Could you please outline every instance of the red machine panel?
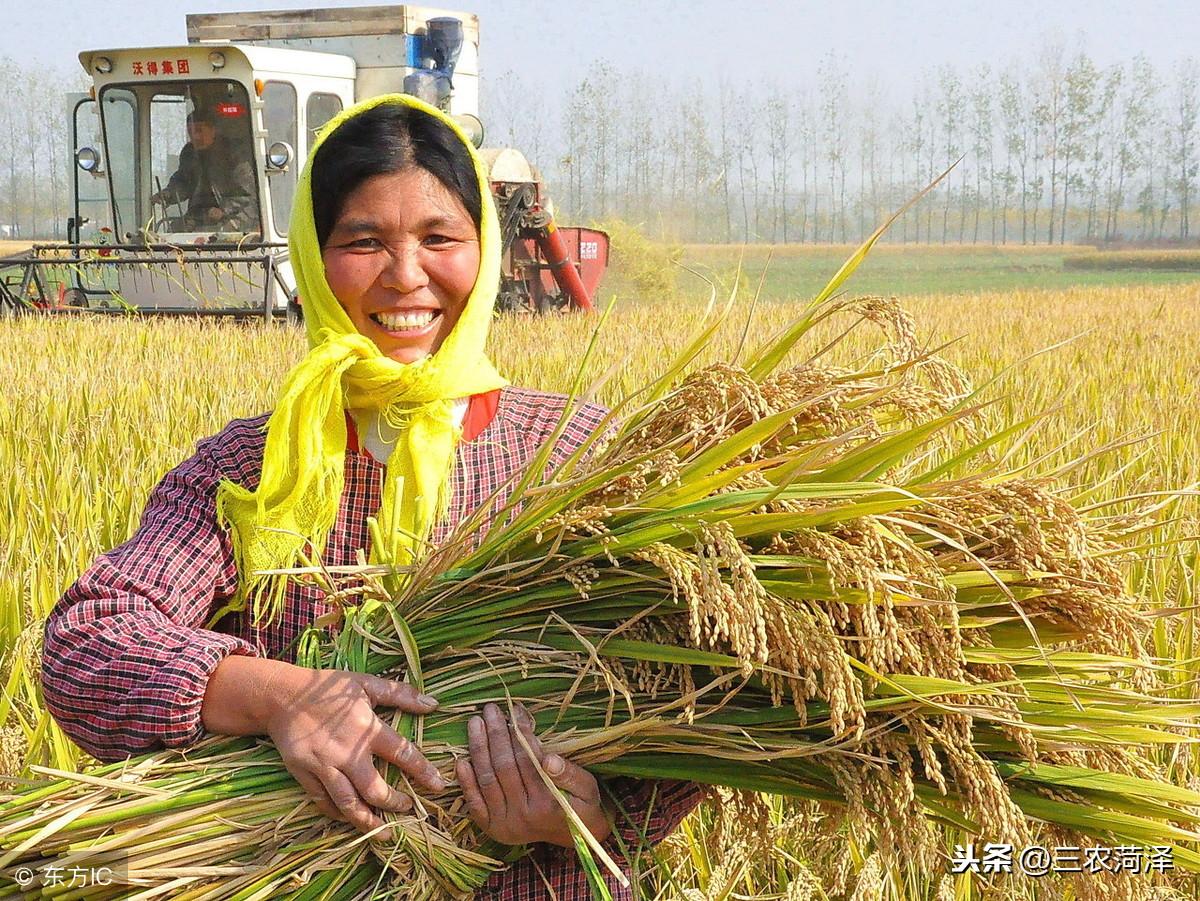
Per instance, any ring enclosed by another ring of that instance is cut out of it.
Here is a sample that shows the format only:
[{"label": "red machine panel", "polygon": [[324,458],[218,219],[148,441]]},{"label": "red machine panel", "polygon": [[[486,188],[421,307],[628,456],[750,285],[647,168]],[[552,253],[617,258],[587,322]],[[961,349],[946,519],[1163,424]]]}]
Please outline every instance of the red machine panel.
[{"label": "red machine panel", "polygon": [[[566,246],[572,260],[578,261],[580,276],[589,297],[595,300],[596,291],[608,264],[609,250],[609,237],[605,231],[581,227],[560,227],[558,230]],[[551,272],[542,271],[543,288],[548,291],[556,291],[556,286]]]}]

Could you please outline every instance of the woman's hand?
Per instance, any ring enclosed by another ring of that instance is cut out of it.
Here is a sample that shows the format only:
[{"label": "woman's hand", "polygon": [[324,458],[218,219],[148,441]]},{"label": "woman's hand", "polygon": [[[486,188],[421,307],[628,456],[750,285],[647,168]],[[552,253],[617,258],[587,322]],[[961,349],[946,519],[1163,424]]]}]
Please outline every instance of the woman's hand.
[{"label": "woman's hand", "polygon": [[[573,842],[565,813],[544,783],[510,725],[495,704],[487,704],[482,717],[473,717],[468,724],[470,759],[458,760],[457,773],[471,818],[488,835],[499,842],[512,845],[541,841],[572,848]],[[598,841],[609,835],[610,823],[601,801],[598,783],[590,773],[555,754],[547,754],[534,734],[534,720],[522,705],[517,705],[515,726],[520,729],[539,763],[553,782],[566,796],[572,807]]]},{"label": "woman's hand", "polygon": [[[412,798],[388,785],[375,766],[375,756],[394,764],[420,787],[432,792],[440,792],[447,786],[435,768],[416,747],[379,718],[373,710],[382,705],[421,715],[437,708],[435,699],[419,695],[411,685],[364,674],[338,671],[315,671],[278,661],[232,657],[223,661],[211,677],[202,712],[207,729],[228,734],[266,734],[273,740],[288,770],[314,799],[318,808],[333,819],[347,821],[365,833],[383,824],[373,808],[402,813],[412,808]],[[253,688],[245,684],[245,677],[256,671],[259,678]]]}]

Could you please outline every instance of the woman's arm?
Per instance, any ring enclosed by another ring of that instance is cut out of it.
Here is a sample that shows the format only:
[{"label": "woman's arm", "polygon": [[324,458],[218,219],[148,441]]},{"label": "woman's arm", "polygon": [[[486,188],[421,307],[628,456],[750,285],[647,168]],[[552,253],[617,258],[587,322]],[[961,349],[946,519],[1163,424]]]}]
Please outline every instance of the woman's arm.
[{"label": "woman's arm", "polygon": [[396,764],[426,790],[438,791],[444,784],[427,760],[373,712],[380,705],[427,714],[437,703],[417,697],[411,686],[363,674],[313,671],[283,661],[264,659],[247,641],[202,627],[215,607],[233,596],[238,578],[228,537],[216,521],[213,497],[223,473],[208,451],[222,442],[220,437],[168,474],[152,493],[134,538],[100,558],[61,599],[47,622],[42,674],[46,704],[67,733],[94,756],[110,760],[162,746],[187,748],[206,733],[271,736],[288,768],[326,814],[366,830],[380,823],[372,807],[403,811],[412,801],[387,787],[374,765],[375,754]]},{"label": "woman's arm", "polygon": [[228,538],[216,522],[213,499],[221,474],[203,441],[197,454],[167,474],[151,494],[137,532],[129,541],[101,556],[62,597],[45,624],[42,680],[46,705],[68,735],[92,755],[108,761],[160,746],[185,747],[202,737],[201,706],[209,676],[230,655],[257,655],[257,649],[238,637],[202,628],[214,605],[225,601],[236,591],[237,575]]}]

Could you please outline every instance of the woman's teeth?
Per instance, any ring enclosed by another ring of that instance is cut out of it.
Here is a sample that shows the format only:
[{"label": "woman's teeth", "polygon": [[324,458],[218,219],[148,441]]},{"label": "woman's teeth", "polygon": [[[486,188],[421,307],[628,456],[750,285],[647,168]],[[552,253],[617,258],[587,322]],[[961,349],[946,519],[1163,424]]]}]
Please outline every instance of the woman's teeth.
[{"label": "woman's teeth", "polygon": [[437,312],[430,310],[407,312],[383,312],[372,315],[372,319],[388,331],[396,331],[419,330],[429,325],[436,318]]}]

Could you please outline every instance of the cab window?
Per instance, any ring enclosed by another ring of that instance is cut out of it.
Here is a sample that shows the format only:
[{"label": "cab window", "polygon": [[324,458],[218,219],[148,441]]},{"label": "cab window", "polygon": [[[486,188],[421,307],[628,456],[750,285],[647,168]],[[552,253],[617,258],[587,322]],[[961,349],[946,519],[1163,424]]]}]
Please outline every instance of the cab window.
[{"label": "cab window", "polygon": [[308,148],[312,147],[318,133],[322,127],[342,110],[342,101],[337,95],[326,93],[313,93],[308,97],[306,113]]}]

